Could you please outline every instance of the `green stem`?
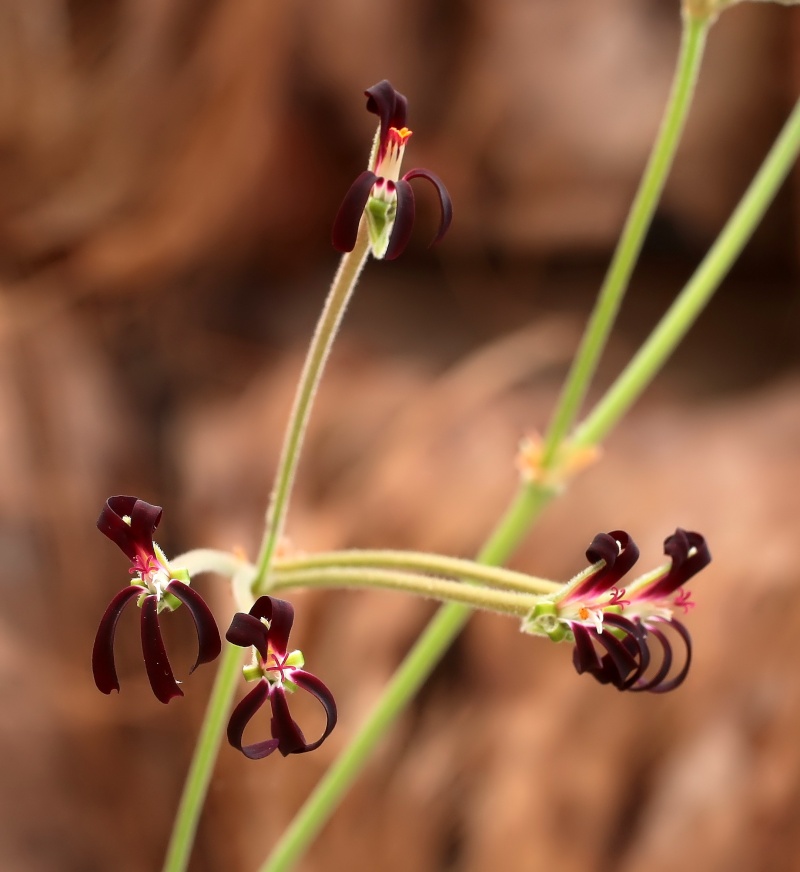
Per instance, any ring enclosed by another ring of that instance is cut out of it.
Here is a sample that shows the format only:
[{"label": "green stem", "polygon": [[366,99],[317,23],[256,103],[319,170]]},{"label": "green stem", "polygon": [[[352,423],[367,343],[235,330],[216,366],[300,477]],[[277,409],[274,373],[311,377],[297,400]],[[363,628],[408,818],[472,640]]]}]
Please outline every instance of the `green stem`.
[{"label": "green stem", "polygon": [[226,645],[217,669],[216,677],[175,820],[162,872],[182,872],[187,868],[195,835],[222,738],[224,728],[240,672],[242,650],[234,645]]},{"label": "green stem", "polygon": [[617,380],[576,430],[573,445],[584,446],[596,444],[606,436],[650,383],[699,316],[757,227],[800,153],[800,102],[799,100],[761,167],[721,233],[694,274],[656,328]]},{"label": "green stem", "polygon": [[710,25],[708,20],[685,16],[680,49],[670,95],[655,143],[582,341],[572,365],[545,438],[540,462],[543,469],[553,468],[557,461],[558,449],[575,421],[605,346],[653,217],[677,149],[692,100]]},{"label": "green stem", "polygon": [[[284,833],[259,872],[285,872],[290,869],[329,818],[361,771],[375,747],[426,680],[466,623],[473,611],[467,606],[452,603],[441,607],[393,676],[383,694],[361,728],[323,777]],[[555,493],[530,486],[521,489],[479,555],[479,562],[492,566],[505,562],[524,536],[535,518]]]},{"label": "green stem", "polygon": [[338,329],[370,250],[365,221],[362,220],[354,250],[343,255],[308,350],[286,431],[276,477],[267,513],[265,532],[257,563],[257,570],[252,589],[255,595],[262,593],[276,547],[283,532],[292,487],[299,460],[302,444],[314,397]]},{"label": "green stem", "polygon": [[323,552],[303,557],[275,559],[273,566],[274,579],[270,584],[270,591],[288,587],[283,581],[291,575],[310,570],[328,570],[336,568],[342,571],[360,568],[391,570],[405,570],[458,578],[505,590],[536,594],[546,594],[558,592],[563,588],[563,584],[500,568],[486,566],[472,561],[426,553],[386,550],[346,550],[330,552]]},{"label": "green stem", "polygon": [[530,593],[522,593],[500,590],[408,572],[370,568],[337,567],[317,568],[284,572],[275,566],[271,575],[270,592],[296,588],[382,589],[400,591],[438,600],[442,602],[453,602],[502,614],[524,617],[536,606],[540,598]]}]

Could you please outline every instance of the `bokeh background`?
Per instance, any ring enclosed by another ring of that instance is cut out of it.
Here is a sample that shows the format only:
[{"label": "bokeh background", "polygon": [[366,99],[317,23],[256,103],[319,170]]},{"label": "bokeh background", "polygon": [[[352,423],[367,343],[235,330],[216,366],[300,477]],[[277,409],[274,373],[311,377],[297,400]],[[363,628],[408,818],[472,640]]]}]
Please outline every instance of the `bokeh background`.
[{"label": "bokeh background", "polygon": [[[641,172],[666,97],[680,34],[677,0],[407,0],[268,3],[263,0],[5,0],[0,6],[0,687],[0,867],[7,872],[135,872],[158,869],[213,672],[208,666],[191,677],[186,698],[164,708],[151,697],[141,665],[135,614],[125,615],[117,637],[122,693],[107,699],[94,689],[88,664],[93,634],[107,601],[127,580],[127,561],[93,526],[107,495],[130,492],[166,508],[159,541],[169,555],[199,545],[255,550],[295,378],[337,257],[329,242],[331,217],[369,151],[374,119],[364,112],[362,90],[385,76],[410,98],[413,136],[406,160],[443,175],[455,201],[455,223],[443,245],[425,248],[436,222],[434,192],[420,189],[418,227],[402,260],[368,266],[321,390],[292,507],[289,531],[297,548],[412,547],[468,556],[476,551],[515,488],[514,454],[521,435],[544,427]],[[800,379],[798,271],[800,176],[795,172],[724,287],[651,390],[608,441],[604,458],[554,504],[513,560],[516,568],[565,579],[584,565],[583,550],[598,530],[627,528],[640,544],[644,569],[660,561],[662,539],[678,525],[706,533],[716,560],[694,585],[695,666],[683,689],[664,697],[621,695],[573,672],[570,648],[520,636],[516,622],[477,615],[300,866],[302,870],[485,872],[489,870],[794,870],[800,850]],[[736,202],[800,90],[800,10],[743,3],[715,25],[685,140],[592,396],[613,378],[690,274]],[[351,737],[432,610],[432,605],[388,594],[300,594],[294,641],[338,696],[341,724],[321,751],[305,756],[252,763],[223,748],[191,866],[192,872],[253,871],[337,751]],[[184,676],[193,656],[192,631],[178,615],[167,628],[176,674]],[[232,607],[218,578],[196,582],[225,625]]]}]

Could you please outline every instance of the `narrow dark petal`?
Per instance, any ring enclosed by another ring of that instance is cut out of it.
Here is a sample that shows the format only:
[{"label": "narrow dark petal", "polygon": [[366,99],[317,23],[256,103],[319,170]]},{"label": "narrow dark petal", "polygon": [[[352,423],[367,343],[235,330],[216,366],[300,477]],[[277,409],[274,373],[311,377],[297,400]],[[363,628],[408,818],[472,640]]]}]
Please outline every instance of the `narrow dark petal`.
[{"label": "narrow dark petal", "polygon": [[201,664],[213,661],[221,653],[221,641],[219,631],[210,610],[200,595],[185,583],[173,579],[165,588],[186,606],[190,613],[194,622],[198,637],[198,657],[191,669],[190,674]]},{"label": "narrow dark petal", "polygon": [[[153,550],[153,534],[161,519],[162,509],[132,496],[119,495],[108,498],[97,522],[97,528],[117,545],[132,561],[141,549],[151,554]],[[129,516],[131,520],[130,526],[123,520],[123,516]]]},{"label": "narrow dark petal", "polygon": [[338,716],[335,700],[329,688],[316,676],[303,670],[294,670],[290,679],[301,688],[315,696],[325,710],[327,718],[326,728],[320,738],[314,742],[307,744],[299,753],[311,751],[319,747],[330,734],[336,725]]},{"label": "narrow dark petal", "polygon": [[332,232],[332,242],[335,249],[343,253],[352,251],[356,243],[360,221],[373,186],[378,177],[370,171],[363,171],[353,183],[344,198],[334,221]]},{"label": "narrow dark petal", "polygon": [[250,759],[261,759],[268,756],[278,748],[278,740],[274,738],[247,745],[242,744],[244,732],[249,722],[255,714],[263,705],[269,696],[269,684],[263,680],[258,682],[253,690],[242,699],[232,712],[227,729],[227,737],[230,744]]},{"label": "narrow dark petal", "polygon": [[124,607],[135,597],[142,593],[142,588],[138,586],[128,586],[116,594],[107,608],[101,620],[95,639],[92,656],[92,664],[93,674],[96,685],[101,692],[108,694],[113,690],[119,691],[119,684],[116,671],[113,648],[117,624]]},{"label": "narrow dark petal", "polygon": [[268,632],[268,643],[276,654],[282,657],[286,655],[288,646],[288,641],[294,618],[294,610],[292,605],[287,601],[267,596],[262,596],[255,603],[250,611],[250,615],[256,618],[264,618],[271,623]]},{"label": "narrow dark petal", "polygon": [[230,627],[226,633],[226,640],[235,645],[245,648],[252,646],[256,648],[263,659],[266,660],[268,656],[268,629],[259,619],[249,614],[239,612],[233,616]]},{"label": "narrow dark petal", "polygon": [[380,148],[382,149],[386,141],[387,133],[390,127],[400,128],[405,127],[407,122],[408,104],[406,97],[395,90],[388,80],[383,80],[365,91],[367,98],[366,110],[380,117]]},{"label": "narrow dark petal", "polygon": [[660,667],[652,677],[639,680],[631,685],[630,689],[635,692],[654,691],[666,679],[672,667],[673,658],[671,645],[663,632],[657,629],[651,627],[649,632],[651,636],[656,638],[662,647],[662,659]]},{"label": "narrow dark petal", "polygon": [[596,641],[608,652],[602,659],[603,670],[608,676],[612,684],[621,689],[625,687],[627,680],[633,671],[639,669],[640,658],[627,646],[610,631],[606,630],[602,633],[596,633]]},{"label": "narrow dark petal", "polygon": [[[645,592],[648,598],[663,598],[674,592],[711,562],[711,554],[703,536],[699,533],[688,531],[678,528],[675,533],[666,539],[664,543],[664,552],[673,561],[668,573],[660,580]],[[693,548],[697,550],[690,557],[689,552]]]},{"label": "narrow dark petal", "polygon": [[278,749],[283,756],[295,753],[301,753],[308,749],[304,736],[299,726],[291,716],[285,691],[282,687],[278,686],[273,689],[271,696],[272,718],[271,725],[272,735],[278,739]]},{"label": "narrow dark petal", "polygon": [[[662,681],[659,685],[647,688],[649,691],[655,693],[665,693],[673,690],[680,686],[687,677],[691,665],[692,655],[692,647],[690,634],[680,622],[674,619],[670,620],[659,617],[650,617],[648,622],[658,622],[663,623],[675,631],[681,638],[685,646],[686,652],[686,658],[684,664],[678,673],[672,678],[666,681]],[[662,638],[662,644],[665,644],[666,651],[666,644]],[[650,632],[656,632],[652,627]]]},{"label": "narrow dark petal", "polygon": [[638,560],[639,550],[632,538],[624,530],[607,533],[600,533],[595,536],[586,552],[586,558],[593,564],[603,560],[606,564],[590,575],[576,588],[569,594],[569,600],[574,601],[590,595],[601,593],[616,585]]},{"label": "narrow dark petal", "polygon": [[395,218],[384,259],[392,260],[399,256],[405,249],[410,238],[415,216],[415,202],[413,192],[408,182],[401,179],[395,185],[397,198]]},{"label": "narrow dark petal", "polygon": [[579,624],[573,624],[572,629],[575,640],[575,647],[573,653],[573,662],[578,675],[587,672],[594,673],[602,670],[602,664],[599,656],[592,641],[595,634],[588,628]]},{"label": "narrow dark petal", "polygon": [[453,213],[452,201],[446,187],[438,176],[427,169],[415,168],[406,173],[403,177],[404,180],[410,180],[414,178],[424,178],[431,182],[435,187],[437,191],[440,203],[441,215],[439,228],[431,244],[435,244],[442,239],[452,223]]},{"label": "narrow dark petal", "polygon": [[637,663],[636,669],[619,686],[620,690],[629,689],[641,677],[650,664],[650,653],[647,641],[648,631],[642,624],[612,613],[605,613],[604,618],[604,624],[621,630],[625,635],[622,643],[624,647]]},{"label": "narrow dark petal", "polygon": [[184,696],[173,675],[165,649],[159,625],[157,606],[157,598],[153,595],[145,598],[142,608],[141,623],[142,647],[146,669],[152,690],[159,701],[166,704],[174,697]]}]

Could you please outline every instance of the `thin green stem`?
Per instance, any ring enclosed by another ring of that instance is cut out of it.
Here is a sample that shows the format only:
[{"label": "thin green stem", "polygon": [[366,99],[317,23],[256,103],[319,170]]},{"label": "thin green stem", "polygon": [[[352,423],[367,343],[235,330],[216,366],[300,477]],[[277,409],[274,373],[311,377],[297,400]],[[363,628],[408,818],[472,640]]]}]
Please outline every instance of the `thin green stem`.
[{"label": "thin green stem", "polygon": [[582,341],[572,365],[544,441],[541,460],[542,469],[552,468],[557,462],[559,448],[575,421],[604,349],[650,225],[675,155],[692,101],[710,24],[708,20],[685,16],[680,49],[670,95],[655,143]]},{"label": "thin green stem", "polygon": [[694,274],[656,328],[623,372],[575,432],[573,444],[583,446],[596,444],[606,436],[650,383],[694,323],[751,237],[800,153],[800,102],[799,100],[761,167],[721,233]]},{"label": "thin green stem", "polygon": [[258,559],[256,575],[253,581],[253,594],[262,593],[272,558],[283,531],[290,497],[312,404],[328,357],[343,316],[369,254],[369,241],[365,222],[362,220],[354,250],[343,255],[308,350],[286,431],[276,477],[266,517],[265,532]]},{"label": "thin green stem", "polygon": [[336,568],[341,571],[359,568],[390,570],[404,570],[458,578],[500,589],[535,594],[555,593],[562,589],[563,585],[552,581],[501,568],[490,567],[467,560],[426,553],[388,550],[368,550],[364,549],[317,553],[309,556],[275,559],[273,566],[274,577],[270,584],[270,591],[286,587],[283,580],[298,572],[313,570],[327,570]]},{"label": "thin green stem", "polygon": [[[369,716],[350,743],[334,762],[283,834],[270,856],[262,866],[259,872],[285,872],[290,869],[329,818],[364,767],[372,751],[429,676],[473,612],[467,605],[449,604],[440,608],[402,663]],[[532,522],[555,492],[527,486],[520,490],[478,557],[479,562],[492,566],[505,562],[527,532]]]},{"label": "thin green stem", "polygon": [[540,598],[533,594],[499,590],[415,573],[373,568],[333,567],[286,571],[273,567],[270,582],[270,592],[296,588],[380,589],[399,591],[414,594],[444,602],[460,603],[476,609],[483,609],[502,614],[524,617],[538,604]]},{"label": "thin green stem", "polygon": [[236,687],[241,661],[242,650],[234,645],[226,645],[219,663],[215,680],[175,820],[162,872],[182,872],[187,868],[198,824],[222,738],[224,728]]}]

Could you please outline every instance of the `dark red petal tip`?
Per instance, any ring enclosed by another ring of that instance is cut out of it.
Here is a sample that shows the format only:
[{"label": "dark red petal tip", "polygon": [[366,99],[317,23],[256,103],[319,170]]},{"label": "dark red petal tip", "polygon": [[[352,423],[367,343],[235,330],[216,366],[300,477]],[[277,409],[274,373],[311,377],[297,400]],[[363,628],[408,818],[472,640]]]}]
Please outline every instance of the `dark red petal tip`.
[{"label": "dark red petal tip", "polygon": [[392,260],[399,256],[406,248],[412,231],[415,215],[415,203],[413,191],[407,181],[401,179],[395,184],[397,197],[395,218],[384,259]]},{"label": "dark red petal tip", "polygon": [[368,199],[373,186],[378,177],[370,171],[364,171],[355,180],[346,194],[337,213],[332,230],[332,242],[335,249],[343,253],[352,251],[357,240],[359,225]]},{"label": "dark red petal tip", "polygon": [[380,118],[380,143],[383,148],[388,130],[392,127],[401,128],[407,126],[408,102],[405,96],[395,90],[388,80],[383,80],[365,91],[367,99],[367,111],[376,115]]},{"label": "dark red petal tip", "polygon": [[259,619],[249,614],[239,612],[234,615],[226,635],[226,640],[233,644],[244,648],[255,647],[265,661],[268,656],[268,629]]},{"label": "dark red petal tip", "polygon": [[[675,533],[667,538],[664,543],[664,553],[671,558],[672,564],[666,576],[653,586],[648,595],[652,597],[669,595],[683,585],[692,577],[711,563],[711,554],[704,537],[699,533],[688,531],[678,528]],[[694,549],[693,554],[688,553]]]},{"label": "dark red petal tip", "polygon": [[183,582],[173,580],[168,584],[166,589],[187,607],[194,622],[198,637],[198,655],[195,663],[190,670],[190,675],[199,665],[213,661],[221,653],[221,638],[213,615],[205,602],[199,594]]},{"label": "dark red petal tip", "polygon": [[[162,508],[150,504],[133,496],[117,495],[108,499],[97,521],[97,528],[115,543],[131,560],[135,559],[139,550],[152,551],[153,534],[159,523],[162,515]],[[130,525],[122,519],[127,515],[131,520]]]},{"label": "dark red petal tip", "polygon": [[423,178],[429,181],[435,186],[439,199],[441,211],[440,222],[438,230],[431,244],[435,244],[443,238],[452,223],[453,213],[452,201],[446,187],[438,176],[427,169],[415,168],[406,173],[403,177],[404,180],[410,180],[414,178]]},{"label": "dark red petal tip", "polygon": [[142,648],[148,677],[152,689],[158,701],[167,704],[173,697],[184,696],[173,675],[165,649],[159,625],[157,606],[157,598],[152,595],[146,597],[142,606],[141,625]]},{"label": "dark red petal tip", "polygon": [[227,737],[230,744],[250,759],[261,759],[273,753],[278,747],[279,741],[274,738],[247,745],[242,744],[244,731],[254,715],[263,705],[269,696],[269,684],[263,680],[258,682],[254,689],[240,701],[231,714],[227,729]]},{"label": "dark red petal tip", "polygon": [[250,615],[258,619],[263,618],[269,622],[268,641],[273,650],[280,656],[284,656],[287,652],[289,635],[293,624],[294,616],[294,607],[287,601],[268,596],[261,596],[251,608]]},{"label": "dark red petal tip", "polygon": [[95,683],[98,689],[105,694],[110,694],[112,690],[120,691],[116,670],[113,649],[115,635],[118,621],[125,606],[135,597],[144,592],[140,586],[129,586],[117,593],[107,608],[100,622],[93,647],[92,660],[92,666]]},{"label": "dark red petal tip", "polygon": [[272,735],[278,740],[278,749],[284,757],[291,754],[304,752],[308,747],[301,729],[297,723],[291,716],[285,690],[281,685],[273,689],[270,700],[272,710],[271,729]]}]

